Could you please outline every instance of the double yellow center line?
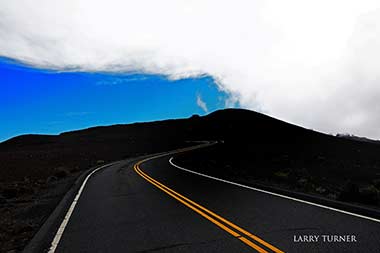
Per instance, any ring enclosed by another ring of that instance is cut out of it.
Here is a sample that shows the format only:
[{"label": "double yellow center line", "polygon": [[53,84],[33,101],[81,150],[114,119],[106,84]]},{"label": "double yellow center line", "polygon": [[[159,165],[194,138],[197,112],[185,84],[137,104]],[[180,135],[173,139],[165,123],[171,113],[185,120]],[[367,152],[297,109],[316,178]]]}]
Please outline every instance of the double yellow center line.
[{"label": "double yellow center line", "polygon": [[[140,169],[140,165],[145,162],[149,160],[164,156],[165,155],[161,155],[149,158],[140,161],[135,164],[134,167],[135,172],[145,179],[147,181],[192,210],[213,223],[217,226],[241,241],[250,247],[261,253],[269,253],[267,250],[277,253],[284,253],[284,252],[247,231],[204,207],[180,194],[151,177],[144,172]],[[263,249],[264,245],[267,249]]]}]

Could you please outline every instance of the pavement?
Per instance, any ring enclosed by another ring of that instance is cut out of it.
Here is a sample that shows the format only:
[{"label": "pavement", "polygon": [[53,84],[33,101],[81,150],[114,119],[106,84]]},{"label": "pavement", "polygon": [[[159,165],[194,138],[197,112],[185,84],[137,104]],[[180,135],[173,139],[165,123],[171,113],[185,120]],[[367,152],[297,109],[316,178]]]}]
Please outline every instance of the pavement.
[{"label": "pavement", "polygon": [[[224,252],[353,252],[380,252],[380,222],[350,215],[234,185],[180,170],[169,163],[169,159],[178,152],[174,152],[135,161],[122,161],[99,170],[89,177],[65,226],[55,248],[49,252]],[[328,239],[336,239],[329,243]]]}]

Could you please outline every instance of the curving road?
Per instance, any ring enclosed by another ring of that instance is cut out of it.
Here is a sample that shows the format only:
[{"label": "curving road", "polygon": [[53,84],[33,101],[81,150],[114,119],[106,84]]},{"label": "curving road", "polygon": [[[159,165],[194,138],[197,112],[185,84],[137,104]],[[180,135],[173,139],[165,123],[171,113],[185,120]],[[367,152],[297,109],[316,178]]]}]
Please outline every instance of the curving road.
[{"label": "curving road", "polygon": [[[219,181],[179,169],[168,162],[177,153],[187,149],[152,157],[139,161],[125,161],[116,163],[93,174],[86,183],[76,204],[67,220],[61,224],[61,236],[55,238],[55,246],[49,252],[224,252],[365,252],[380,252],[380,222],[365,219],[264,193]],[[329,235],[345,236],[346,242],[323,242],[323,237]]]}]

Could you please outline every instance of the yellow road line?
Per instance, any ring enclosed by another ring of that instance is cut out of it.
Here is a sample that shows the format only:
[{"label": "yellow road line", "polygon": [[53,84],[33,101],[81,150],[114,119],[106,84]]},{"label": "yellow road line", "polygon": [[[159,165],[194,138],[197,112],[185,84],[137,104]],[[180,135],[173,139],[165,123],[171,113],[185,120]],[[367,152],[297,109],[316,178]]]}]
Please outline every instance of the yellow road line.
[{"label": "yellow road line", "polygon": [[[206,212],[223,222],[249,237],[254,240],[260,243],[273,251],[277,253],[285,253],[274,246],[266,242],[260,238],[254,235],[242,228],[229,221],[213,212],[206,208],[189,199],[157,181],[149,176],[140,170],[141,172],[152,180],[159,184],[176,195],[182,198],[193,205]],[[139,164],[143,163],[141,162],[136,164],[139,169]]]},{"label": "yellow road line", "polygon": [[169,195],[188,207],[199,214],[213,223],[219,227],[233,236],[237,238],[247,245],[253,248],[259,252],[262,253],[268,253],[268,252],[257,245],[251,242],[244,237],[234,231],[216,220],[211,217],[200,210],[194,207],[188,203],[181,199],[151,180],[149,178],[142,174],[142,171],[137,168],[139,167],[135,167],[135,171],[146,180]]},{"label": "yellow road line", "polygon": [[[137,173],[145,179],[171,196],[178,200],[198,213],[203,211],[213,216],[217,219],[247,236],[256,241],[260,243],[273,251],[277,253],[285,253],[274,246],[266,242],[260,238],[254,235],[242,228],[227,220],[213,212],[178,193],[166,186],[151,177],[142,171],[139,167],[140,164],[147,161],[151,159],[160,157],[165,155],[161,155],[159,156],[145,159],[135,164],[134,168]],[[239,239],[248,245],[260,252],[268,252],[263,249],[250,241],[244,237],[239,237]],[[205,214],[208,218],[201,214],[204,217],[210,220],[209,218],[216,220]],[[212,222],[216,224],[213,220]]]},{"label": "yellow road line", "polygon": [[[223,222],[256,241],[260,243],[273,251],[277,253],[285,253],[274,246],[266,242],[260,238],[254,235],[242,228],[229,221],[213,212],[206,208],[189,199],[157,181],[146,174],[140,170],[143,173],[152,180],[159,184],[176,195],[180,197],[202,210],[208,213]],[[143,162],[141,162],[137,164],[137,168],[140,164]]]}]

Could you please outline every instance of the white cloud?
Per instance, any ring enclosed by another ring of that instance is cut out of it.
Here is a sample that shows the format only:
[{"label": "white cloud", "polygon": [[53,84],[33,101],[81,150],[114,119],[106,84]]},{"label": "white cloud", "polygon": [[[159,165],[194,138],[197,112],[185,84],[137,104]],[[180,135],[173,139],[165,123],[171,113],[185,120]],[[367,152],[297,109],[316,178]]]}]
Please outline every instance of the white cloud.
[{"label": "white cloud", "polygon": [[197,94],[196,101],[197,106],[200,107],[203,111],[207,113],[208,111],[207,105],[206,102],[204,102],[200,94]]},{"label": "white cloud", "polygon": [[121,77],[116,77],[110,76],[112,77],[106,77],[103,79],[97,82],[97,85],[102,86],[112,86],[126,84],[133,82],[139,82],[144,81],[148,79],[148,77],[142,76],[135,77],[127,76],[120,78]]},{"label": "white cloud", "polygon": [[285,1],[275,0],[160,0],[142,0],[138,1],[116,0],[103,1],[97,0],[2,0],[0,4],[0,55],[19,60],[38,67],[62,70],[106,71],[137,71],[167,75],[172,79],[209,74],[217,80],[220,89],[226,91],[244,107],[262,111],[291,122],[327,132],[346,132],[380,138],[380,24],[380,2],[376,0],[324,0],[316,1],[294,0]]}]

